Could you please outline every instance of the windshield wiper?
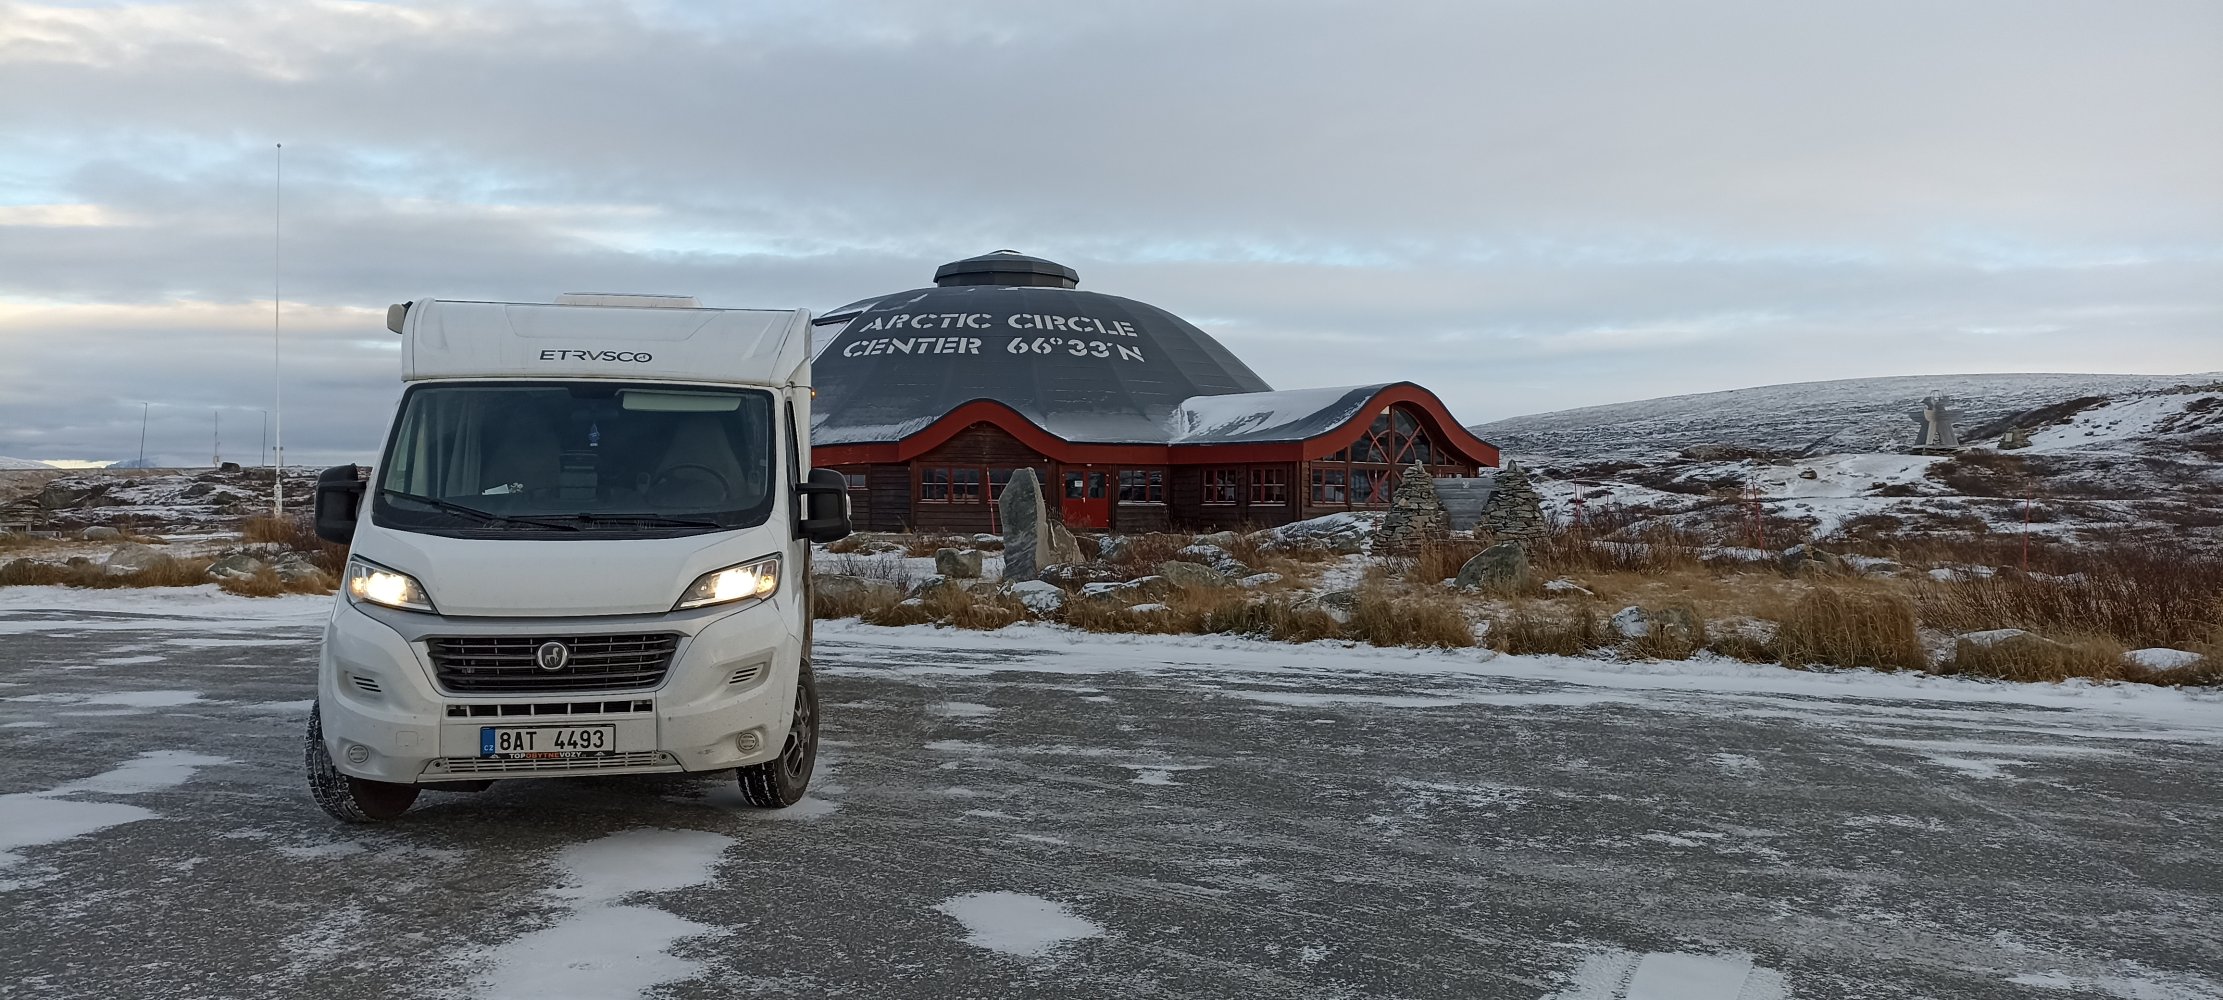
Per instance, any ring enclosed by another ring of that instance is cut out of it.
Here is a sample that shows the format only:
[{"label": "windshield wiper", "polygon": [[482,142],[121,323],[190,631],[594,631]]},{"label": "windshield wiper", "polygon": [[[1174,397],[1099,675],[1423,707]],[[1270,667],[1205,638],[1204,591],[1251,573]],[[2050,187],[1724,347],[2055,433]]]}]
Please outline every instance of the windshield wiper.
[{"label": "windshield wiper", "polygon": [[481,509],[436,498],[388,488],[380,491],[381,495],[407,500],[427,505],[444,512],[472,518],[484,523],[493,524],[497,523],[547,527],[570,531],[582,530],[575,526],[558,522],[553,523],[495,513]]},{"label": "windshield wiper", "polygon": [[582,512],[568,514],[540,515],[527,519],[537,523],[572,521],[589,525],[598,524],[722,528],[727,526],[712,520],[692,518],[679,518],[647,513],[622,513],[600,514]]}]

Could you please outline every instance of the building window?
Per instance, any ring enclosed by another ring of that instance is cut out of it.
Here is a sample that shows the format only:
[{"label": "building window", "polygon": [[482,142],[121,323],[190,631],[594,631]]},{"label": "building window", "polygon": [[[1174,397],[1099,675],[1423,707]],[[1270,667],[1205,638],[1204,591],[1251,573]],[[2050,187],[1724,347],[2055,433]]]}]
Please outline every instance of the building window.
[{"label": "building window", "polygon": [[1428,433],[1417,412],[1400,403],[1380,411],[1366,432],[1351,445],[1312,463],[1312,502],[1316,504],[1382,507],[1391,503],[1396,483],[1404,471],[1416,462],[1431,468],[1449,457]]},{"label": "building window", "polygon": [[998,468],[989,470],[988,489],[988,496],[991,501],[999,500],[1004,489],[1008,484],[1015,470],[1011,468]]},{"label": "building window", "polygon": [[1286,470],[1277,468],[1253,468],[1250,473],[1250,488],[1249,501],[1251,505],[1277,506],[1287,504]]},{"label": "building window", "polygon": [[983,470],[976,468],[953,468],[951,474],[950,501],[958,503],[977,503],[981,501],[982,495]]},{"label": "building window", "polygon": [[1163,469],[1131,469],[1119,471],[1119,502],[1124,503],[1144,503],[1161,504],[1165,501]]},{"label": "building window", "polygon": [[1340,468],[1315,468],[1311,472],[1311,495],[1313,504],[1336,505],[1346,504],[1349,498],[1347,493],[1348,471]]},{"label": "building window", "polygon": [[1241,481],[1240,470],[1232,468],[1205,469],[1203,484],[1203,503],[1207,505],[1232,505],[1237,504]]},{"label": "building window", "polygon": [[920,502],[935,503],[947,503],[950,498],[950,469],[942,467],[921,467],[919,474],[919,489],[918,498]]},{"label": "building window", "polygon": [[862,472],[843,471],[847,490],[854,492],[861,492],[867,490],[868,486],[867,474]]}]

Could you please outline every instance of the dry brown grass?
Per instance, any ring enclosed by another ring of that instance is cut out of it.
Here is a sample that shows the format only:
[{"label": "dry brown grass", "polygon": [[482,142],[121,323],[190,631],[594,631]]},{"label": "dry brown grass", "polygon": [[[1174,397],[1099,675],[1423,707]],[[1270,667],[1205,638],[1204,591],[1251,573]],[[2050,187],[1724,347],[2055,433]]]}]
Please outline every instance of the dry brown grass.
[{"label": "dry brown grass", "polygon": [[2044,577],[2003,572],[1984,579],[1966,578],[1946,582],[1926,581],[1915,591],[1923,620],[1937,627],[1962,632],[2011,627],[2043,633],[2084,634],[2103,637],[2130,647],[2166,646],[2179,648],[2223,639],[2223,562],[2146,548],[2091,547],[2074,560],[2073,575]]},{"label": "dry brown grass", "polygon": [[1775,645],[1781,663],[1795,668],[1817,664],[1890,670],[1927,668],[1928,660],[1918,636],[1914,607],[1905,599],[1887,592],[1819,587],[1795,603],[1782,618]]},{"label": "dry brown grass", "polygon": [[863,588],[812,588],[812,617],[819,619],[832,619],[858,617],[893,605],[903,599],[903,590],[891,584]]},{"label": "dry brown grass", "polygon": [[1112,565],[1135,573],[1152,573],[1160,563],[1171,560],[1180,549],[1193,543],[1194,536],[1161,532],[1124,536],[1122,544],[1113,558],[1106,560]]},{"label": "dry brown grass", "polygon": [[[283,579],[267,566],[248,579],[223,579],[214,581],[220,589],[239,596],[258,597],[271,597],[286,594],[328,594],[336,590],[336,580],[330,575],[320,571],[312,575],[300,576],[290,581]],[[212,582],[204,574],[200,582]]]},{"label": "dry brown grass", "polygon": [[262,515],[247,519],[240,527],[243,540],[252,543],[278,546],[288,551],[301,553],[322,572],[335,577],[344,572],[348,553],[348,546],[327,542],[315,534],[313,521],[308,515],[281,517]]},{"label": "dry brown grass", "polygon": [[2099,680],[2145,679],[2151,672],[2125,662],[2123,645],[2105,638],[2085,636],[2056,641],[2033,634],[1987,645],[1966,639],[1958,641],[1952,659],[1939,667],[1939,672],[2030,682],[2056,682],[2078,677]]},{"label": "dry brown grass", "polygon": [[932,588],[914,601],[898,596],[886,604],[863,609],[860,613],[862,620],[875,625],[945,624],[964,629],[985,630],[999,629],[1025,619],[1026,609],[1009,595],[991,590],[974,591],[952,585]]},{"label": "dry brown grass", "polygon": [[162,557],[143,570],[130,573],[109,574],[100,563],[72,565],[27,561],[0,566],[0,586],[21,585],[54,585],[96,589],[111,589],[197,586],[211,582],[206,572],[211,560],[205,558],[185,559]]},{"label": "dry brown grass", "polygon": [[1475,646],[1476,640],[1462,602],[1440,587],[1410,587],[1374,583],[1359,587],[1346,629],[1350,638],[1378,646],[1461,648]]},{"label": "dry brown grass", "polygon": [[[1648,634],[1629,640],[1628,649],[1633,654],[1654,659],[1687,660],[1709,645],[1705,618],[1692,606],[1686,603],[1667,606],[1653,612],[1653,625]],[[1660,619],[1663,614],[1678,616],[1678,620],[1687,623],[1687,628],[1667,628]]]},{"label": "dry brown grass", "polygon": [[1576,656],[1610,645],[1595,608],[1587,602],[1566,608],[1517,601],[1507,613],[1492,619],[1484,639],[1492,650],[1509,654],[1541,654]]}]

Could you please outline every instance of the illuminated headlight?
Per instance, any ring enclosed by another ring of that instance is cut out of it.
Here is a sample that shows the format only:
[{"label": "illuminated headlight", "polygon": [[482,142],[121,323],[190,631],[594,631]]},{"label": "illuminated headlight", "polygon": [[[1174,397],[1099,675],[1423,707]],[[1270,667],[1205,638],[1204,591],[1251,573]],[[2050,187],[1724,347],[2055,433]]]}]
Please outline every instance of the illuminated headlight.
[{"label": "illuminated headlight", "polygon": [[771,597],[778,589],[780,560],[777,555],[706,573],[689,586],[676,605],[675,611],[745,600],[759,600]]},{"label": "illuminated headlight", "polygon": [[359,560],[352,560],[348,566],[344,589],[351,600],[400,609],[428,612],[435,610],[421,585],[413,577]]}]

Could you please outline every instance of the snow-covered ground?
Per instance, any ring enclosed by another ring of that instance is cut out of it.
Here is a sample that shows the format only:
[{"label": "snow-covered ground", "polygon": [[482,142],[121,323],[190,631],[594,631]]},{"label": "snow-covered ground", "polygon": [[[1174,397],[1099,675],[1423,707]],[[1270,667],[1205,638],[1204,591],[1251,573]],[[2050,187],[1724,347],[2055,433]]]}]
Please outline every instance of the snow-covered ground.
[{"label": "snow-covered ground", "polygon": [[1863,672],[1805,673],[1715,661],[1651,664],[1188,637],[1103,637],[1032,625],[988,633],[821,622],[819,659],[828,742],[810,800],[782,813],[743,809],[728,779],[601,779],[507,785],[479,795],[434,794],[391,827],[342,827],[316,810],[301,787],[299,749],[324,598],[240,599],[205,590],[108,592],[13,587],[0,598],[0,976],[33,995],[81,996],[1327,996],[1627,998],[2075,997],[2210,998],[2223,991],[2223,845],[2223,697],[2144,687],[2015,685]]}]

